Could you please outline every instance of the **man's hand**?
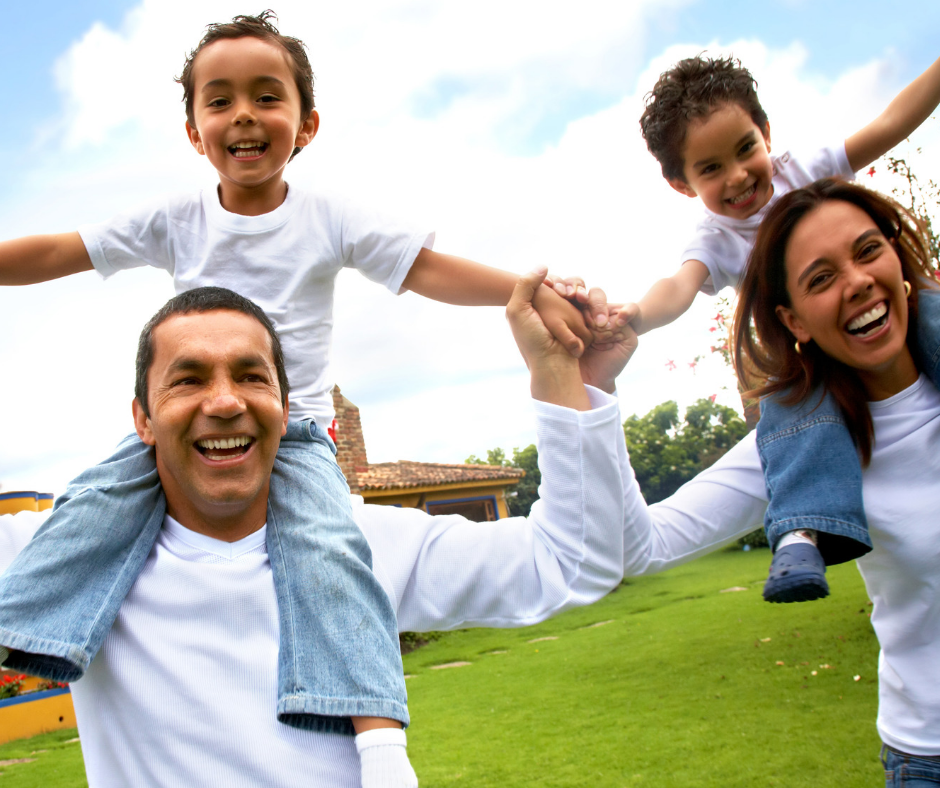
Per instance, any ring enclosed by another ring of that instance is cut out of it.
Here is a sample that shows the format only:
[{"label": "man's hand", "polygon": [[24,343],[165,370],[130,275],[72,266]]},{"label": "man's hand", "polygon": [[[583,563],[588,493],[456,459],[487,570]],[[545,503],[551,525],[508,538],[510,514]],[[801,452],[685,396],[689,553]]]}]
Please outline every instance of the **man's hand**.
[{"label": "man's hand", "polygon": [[632,356],[638,345],[638,335],[629,322],[635,314],[633,309],[634,303],[629,305],[609,307],[609,332],[605,332],[606,340],[596,340],[579,359],[579,367],[583,382],[611,394],[615,392],[615,381]]},{"label": "man's hand", "polygon": [[579,357],[594,339],[592,331],[586,322],[585,317],[577,306],[560,296],[548,285],[539,285],[531,301],[547,329],[575,357]]},{"label": "man's hand", "polygon": [[531,374],[531,392],[535,399],[578,410],[590,410],[590,403],[582,381],[577,359],[562,342],[548,328],[544,318],[533,304],[538,292],[546,292],[570,308],[575,309],[542,284],[547,272],[544,267],[540,267],[518,279],[506,310],[507,318],[520,351]]}]

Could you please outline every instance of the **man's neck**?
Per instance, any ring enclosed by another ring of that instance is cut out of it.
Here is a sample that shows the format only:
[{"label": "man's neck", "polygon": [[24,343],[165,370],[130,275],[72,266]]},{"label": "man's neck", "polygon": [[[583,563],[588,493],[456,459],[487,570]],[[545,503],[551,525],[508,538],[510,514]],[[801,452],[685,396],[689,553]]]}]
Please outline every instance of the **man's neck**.
[{"label": "man's neck", "polygon": [[267,495],[259,502],[255,502],[247,509],[240,508],[239,511],[226,511],[225,505],[217,505],[210,511],[202,511],[193,506],[189,501],[175,503],[168,499],[167,504],[167,514],[187,529],[224,542],[236,542],[264,527],[267,519]]}]

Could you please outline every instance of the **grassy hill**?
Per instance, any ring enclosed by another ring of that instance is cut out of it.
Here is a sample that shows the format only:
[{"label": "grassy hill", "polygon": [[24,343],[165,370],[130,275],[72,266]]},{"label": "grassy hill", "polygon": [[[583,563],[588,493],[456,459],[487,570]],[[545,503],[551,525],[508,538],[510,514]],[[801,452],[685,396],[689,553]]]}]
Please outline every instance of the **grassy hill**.
[{"label": "grassy hill", "polygon": [[[660,575],[632,580],[599,603],[525,630],[470,630],[454,633],[404,658],[413,720],[408,747],[423,788],[483,786],[722,786],[874,786],[882,779],[875,722],[877,699],[877,644],[869,623],[870,606],[855,564],[830,568],[831,598],[811,603],[772,606],[760,598],[770,552],[722,552]],[[434,670],[432,665],[470,661],[468,666]]]}]

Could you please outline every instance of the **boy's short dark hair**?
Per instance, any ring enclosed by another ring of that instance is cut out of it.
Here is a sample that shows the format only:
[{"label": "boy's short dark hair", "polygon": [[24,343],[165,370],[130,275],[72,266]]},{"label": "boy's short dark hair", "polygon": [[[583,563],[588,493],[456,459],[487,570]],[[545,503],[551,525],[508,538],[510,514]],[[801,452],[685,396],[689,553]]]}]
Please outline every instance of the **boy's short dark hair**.
[{"label": "boy's short dark hair", "polygon": [[736,104],[743,108],[762,131],[766,130],[768,118],[758,99],[756,91],[757,84],[750,72],[735,58],[710,58],[699,56],[682,60],[661,75],[652,90],[646,97],[646,107],[640,120],[641,130],[650,152],[660,163],[664,179],[685,181],[682,152],[688,126],[692,120],[706,117],[717,108],[729,104]]},{"label": "boy's short dark hair", "polygon": [[[184,94],[183,98],[187,120],[191,126],[195,128],[193,105],[194,97],[193,65],[197,56],[204,48],[218,40],[251,37],[273,42],[284,49],[288,56],[301,101],[301,120],[305,120],[315,107],[314,94],[314,76],[303,42],[295,38],[282,35],[269,20],[278,18],[272,10],[268,9],[256,16],[242,15],[235,16],[230,23],[214,23],[207,25],[207,31],[197,46],[186,59],[182,73],[174,79],[183,86]],[[296,147],[293,152],[292,157],[297,155],[303,148]]]}]

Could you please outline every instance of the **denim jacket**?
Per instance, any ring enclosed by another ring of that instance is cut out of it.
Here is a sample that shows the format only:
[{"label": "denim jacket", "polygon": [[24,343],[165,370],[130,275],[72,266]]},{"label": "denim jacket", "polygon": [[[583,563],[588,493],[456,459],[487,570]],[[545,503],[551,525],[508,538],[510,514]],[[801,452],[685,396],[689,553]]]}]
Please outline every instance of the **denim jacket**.
[{"label": "denim jacket", "polygon": [[[765,477],[769,501],[765,516],[765,529],[771,548],[787,532],[799,529],[816,530],[820,551],[828,565],[854,559],[872,550],[862,499],[862,474],[858,453],[836,401],[820,386],[800,403],[790,407],[780,404],[783,393],[766,398],[761,403],[761,418],[757,428],[757,442]],[[918,295],[917,345],[915,358],[921,371],[940,388],[940,291],[921,290]]]}]

